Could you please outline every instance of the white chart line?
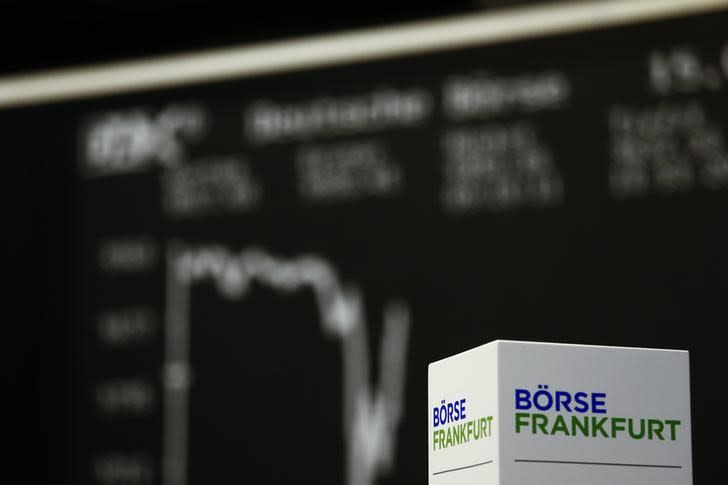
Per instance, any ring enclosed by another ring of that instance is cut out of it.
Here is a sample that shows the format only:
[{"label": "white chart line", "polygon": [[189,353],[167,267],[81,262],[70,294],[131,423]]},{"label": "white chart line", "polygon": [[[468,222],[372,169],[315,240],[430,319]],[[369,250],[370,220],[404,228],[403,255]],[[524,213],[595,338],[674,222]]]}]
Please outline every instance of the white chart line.
[{"label": "white chart line", "polygon": [[289,259],[278,258],[261,249],[249,248],[236,253],[219,246],[186,247],[174,242],[168,245],[166,293],[163,449],[162,478],[164,485],[186,485],[190,373],[189,352],[189,298],[192,285],[203,280],[213,280],[224,298],[237,300],[244,298],[252,283],[256,282],[284,294],[310,287],[315,297],[323,335],[340,339],[343,370],[342,395],[344,440],[346,444],[346,485],[372,485],[378,475],[393,467],[396,449],[396,434],[403,410],[406,353],[409,335],[410,318],[408,309],[402,302],[391,302],[384,307],[384,329],[380,345],[379,384],[373,390],[370,379],[370,361],[366,323],[361,292],[356,286],[343,284],[331,264],[318,256],[306,255]]}]

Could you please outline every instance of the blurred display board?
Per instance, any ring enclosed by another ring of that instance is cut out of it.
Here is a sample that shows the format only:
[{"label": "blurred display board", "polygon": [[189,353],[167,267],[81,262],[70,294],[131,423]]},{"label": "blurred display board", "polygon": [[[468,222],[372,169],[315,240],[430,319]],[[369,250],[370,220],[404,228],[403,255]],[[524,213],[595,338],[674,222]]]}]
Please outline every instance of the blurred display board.
[{"label": "blurred display board", "polygon": [[244,483],[258,476],[274,484],[312,480],[325,484],[368,485],[426,481],[426,363],[497,338],[685,349],[691,352],[695,481],[700,484],[719,473],[721,449],[713,415],[716,379],[723,364],[719,333],[726,317],[728,222],[728,16],[716,1],[676,7],[677,2],[611,2],[612,8],[581,5],[483,15],[261,47],[0,80],[0,122],[11,164],[22,166],[33,188],[9,190],[31,198],[38,279],[30,285],[44,311],[49,410],[40,421],[64,452],[49,451],[67,483],[108,485]]}]

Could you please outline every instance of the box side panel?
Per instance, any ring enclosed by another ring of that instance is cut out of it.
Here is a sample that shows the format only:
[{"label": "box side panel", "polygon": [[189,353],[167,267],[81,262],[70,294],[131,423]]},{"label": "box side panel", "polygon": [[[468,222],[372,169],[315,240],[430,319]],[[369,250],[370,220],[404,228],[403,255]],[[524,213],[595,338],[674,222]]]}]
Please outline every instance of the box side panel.
[{"label": "box side panel", "polygon": [[682,383],[682,387],[678,384],[676,388],[685,399],[684,406],[686,409],[686,415],[682,425],[682,437],[684,445],[687,449],[684,453],[685,471],[685,481],[686,485],[692,485],[693,481],[692,444],[692,419],[691,396],[690,367],[690,354],[687,352],[682,352],[679,356],[683,361],[684,371],[679,376],[678,383]]},{"label": "box side panel", "polygon": [[474,352],[467,352],[430,365],[428,372],[428,435],[429,456],[428,481],[430,485],[498,485],[497,402],[496,364],[497,355],[495,346],[485,346]]},{"label": "box side panel", "polygon": [[539,483],[610,485],[688,485],[692,483],[689,371],[688,353],[634,349],[514,343],[504,343],[500,346],[501,438],[501,478],[504,485]]}]

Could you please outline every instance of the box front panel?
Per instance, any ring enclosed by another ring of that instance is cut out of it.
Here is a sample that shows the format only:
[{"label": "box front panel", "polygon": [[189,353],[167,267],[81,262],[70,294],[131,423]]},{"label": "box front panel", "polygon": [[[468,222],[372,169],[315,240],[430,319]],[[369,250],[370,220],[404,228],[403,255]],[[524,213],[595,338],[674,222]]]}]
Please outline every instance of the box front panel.
[{"label": "box front panel", "polygon": [[686,352],[560,345],[506,343],[501,346],[500,373],[501,409],[503,413],[502,440],[503,484],[549,483],[558,484],[686,485],[692,483],[689,360]]}]

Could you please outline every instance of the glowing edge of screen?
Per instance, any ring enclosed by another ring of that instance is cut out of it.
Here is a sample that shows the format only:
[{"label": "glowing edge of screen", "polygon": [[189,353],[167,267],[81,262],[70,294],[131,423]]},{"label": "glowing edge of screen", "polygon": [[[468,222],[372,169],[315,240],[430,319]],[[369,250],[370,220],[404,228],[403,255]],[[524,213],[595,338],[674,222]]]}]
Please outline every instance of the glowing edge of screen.
[{"label": "glowing edge of screen", "polygon": [[712,11],[728,8],[728,0],[612,0],[589,3],[563,3],[485,13],[470,14],[384,27],[307,37],[248,46],[216,49],[74,68],[52,70],[0,79],[0,108],[180,86],[287,71],[308,69],[439,51],[597,28],[621,25]]}]

